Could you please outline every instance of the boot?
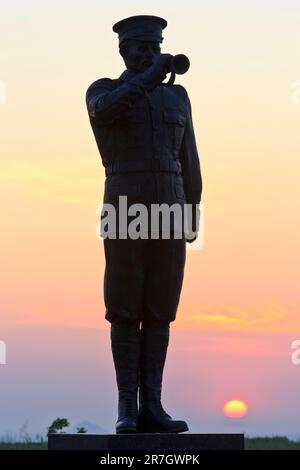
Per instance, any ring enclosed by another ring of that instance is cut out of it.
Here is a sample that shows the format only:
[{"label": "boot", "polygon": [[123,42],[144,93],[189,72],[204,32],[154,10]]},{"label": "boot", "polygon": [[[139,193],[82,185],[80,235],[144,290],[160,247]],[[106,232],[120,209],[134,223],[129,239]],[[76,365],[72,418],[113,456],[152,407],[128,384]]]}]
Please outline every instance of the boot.
[{"label": "boot", "polygon": [[139,401],[138,424],[138,432],[151,433],[178,433],[186,431],[189,429],[185,421],[177,420],[173,420],[169,414],[163,408],[161,402],[162,379],[167,350],[169,341],[169,324],[163,324],[158,326],[142,325],[141,334],[141,358],[139,380]]},{"label": "boot", "polygon": [[116,424],[116,433],[133,433],[137,432],[137,416],[138,410],[137,403],[138,375],[140,356],[140,333],[139,322],[125,322],[119,323],[113,322],[111,325],[111,346],[115,368],[118,391],[118,418]]}]

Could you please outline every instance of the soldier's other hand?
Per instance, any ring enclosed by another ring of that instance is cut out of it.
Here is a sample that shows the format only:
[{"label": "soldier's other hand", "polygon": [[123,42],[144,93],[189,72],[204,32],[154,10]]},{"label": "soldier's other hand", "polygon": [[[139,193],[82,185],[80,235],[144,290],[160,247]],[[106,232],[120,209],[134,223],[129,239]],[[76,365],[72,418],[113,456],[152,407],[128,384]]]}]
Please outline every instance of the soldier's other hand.
[{"label": "soldier's other hand", "polygon": [[[200,211],[199,204],[192,204],[192,209],[191,214],[189,211],[188,214],[188,228],[187,226],[188,231],[186,235],[190,236],[189,237],[188,239],[186,236],[186,240],[189,244],[190,243],[194,242],[198,237],[200,218]],[[192,238],[191,235],[195,235]]]},{"label": "soldier's other hand", "polygon": [[171,61],[173,57],[171,54],[158,54],[155,58],[153,64],[149,67],[148,71],[149,75],[153,77],[155,81],[162,82],[170,71],[171,63]]},{"label": "soldier's other hand", "polygon": [[194,238],[188,239],[190,238],[186,238],[186,242],[189,243],[193,243],[198,237],[198,233]]}]

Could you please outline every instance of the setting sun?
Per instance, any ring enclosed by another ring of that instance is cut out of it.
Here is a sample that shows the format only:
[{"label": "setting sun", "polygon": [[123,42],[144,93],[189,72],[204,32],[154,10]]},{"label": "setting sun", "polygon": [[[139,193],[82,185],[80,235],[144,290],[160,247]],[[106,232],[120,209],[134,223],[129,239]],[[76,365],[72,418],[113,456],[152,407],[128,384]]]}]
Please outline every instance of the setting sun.
[{"label": "setting sun", "polygon": [[248,414],[248,409],[246,404],[242,401],[238,400],[233,400],[229,401],[225,404],[223,409],[224,413],[227,417],[234,418],[238,418],[243,417]]}]

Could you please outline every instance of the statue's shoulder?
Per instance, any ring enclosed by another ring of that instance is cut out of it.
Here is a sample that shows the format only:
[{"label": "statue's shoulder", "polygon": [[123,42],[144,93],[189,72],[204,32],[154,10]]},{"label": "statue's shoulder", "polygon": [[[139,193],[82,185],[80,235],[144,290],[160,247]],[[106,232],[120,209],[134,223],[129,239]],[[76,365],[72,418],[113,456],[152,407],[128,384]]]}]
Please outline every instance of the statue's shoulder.
[{"label": "statue's shoulder", "polygon": [[184,96],[187,96],[188,95],[187,91],[184,86],[183,86],[179,84],[174,84],[173,86],[175,90],[175,92]]},{"label": "statue's shoulder", "polygon": [[118,79],[112,79],[105,77],[96,80],[89,85],[86,91],[86,95],[87,95],[94,91],[98,89],[103,89],[112,90],[117,87]]},{"label": "statue's shoulder", "polygon": [[178,90],[181,90],[182,92],[186,92],[186,90],[184,86],[180,84],[174,84],[173,87]]},{"label": "statue's shoulder", "polygon": [[178,84],[174,84],[170,86],[165,85],[167,86],[163,87],[165,88],[166,92],[170,92],[176,95],[181,96],[187,96],[188,94],[186,89],[182,85]]},{"label": "statue's shoulder", "polygon": [[174,85],[164,87],[166,95],[169,99],[174,100],[179,100],[182,102],[187,103],[188,101],[188,95],[187,91],[182,85],[178,84],[172,84]]}]

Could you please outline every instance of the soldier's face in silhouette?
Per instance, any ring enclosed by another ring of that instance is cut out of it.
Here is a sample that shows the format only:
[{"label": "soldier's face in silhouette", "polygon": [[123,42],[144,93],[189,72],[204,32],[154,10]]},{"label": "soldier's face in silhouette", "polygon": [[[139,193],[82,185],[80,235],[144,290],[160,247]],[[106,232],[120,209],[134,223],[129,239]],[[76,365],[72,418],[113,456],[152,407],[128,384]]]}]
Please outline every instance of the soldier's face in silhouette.
[{"label": "soldier's face in silhouette", "polygon": [[124,56],[124,60],[127,68],[135,72],[139,73],[144,71],[150,66],[151,66],[155,58],[161,51],[159,42],[155,42],[135,40],[130,40],[127,46],[126,51],[126,55]]}]

